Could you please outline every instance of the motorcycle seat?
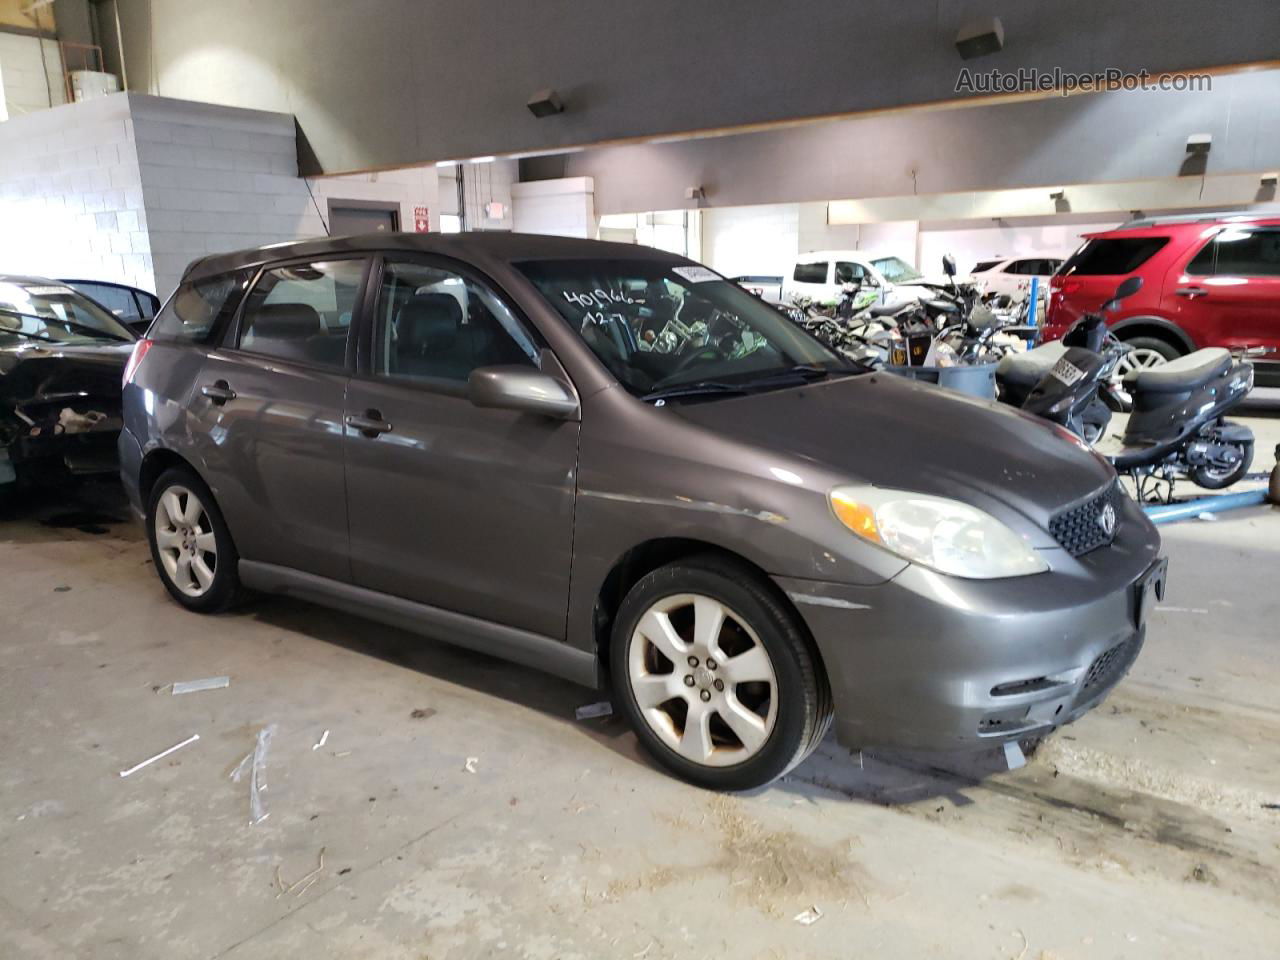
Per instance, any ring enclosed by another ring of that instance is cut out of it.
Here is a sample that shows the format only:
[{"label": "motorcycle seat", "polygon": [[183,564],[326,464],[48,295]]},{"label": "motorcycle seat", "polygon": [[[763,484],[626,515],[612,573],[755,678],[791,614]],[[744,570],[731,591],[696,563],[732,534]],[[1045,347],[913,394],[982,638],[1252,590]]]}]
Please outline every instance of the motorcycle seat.
[{"label": "motorcycle seat", "polygon": [[905,309],[905,304],[880,304],[870,307],[867,311],[868,315],[877,318],[891,316],[895,315]]},{"label": "motorcycle seat", "polygon": [[1001,358],[996,369],[997,379],[1008,384],[1031,390],[1051,369],[1068,349],[1059,341],[1052,341],[1039,347],[1019,353],[1010,353]]},{"label": "motorcycle seat", "polygon": [[1229,372],[1232,362],[1229,351],[1223,348],[1205,348],[1156,367],[1135,369],[1128,372],[1123,379],[1124,388],[1130,392],[1166,393],[1185,392],[1195,389]]}]

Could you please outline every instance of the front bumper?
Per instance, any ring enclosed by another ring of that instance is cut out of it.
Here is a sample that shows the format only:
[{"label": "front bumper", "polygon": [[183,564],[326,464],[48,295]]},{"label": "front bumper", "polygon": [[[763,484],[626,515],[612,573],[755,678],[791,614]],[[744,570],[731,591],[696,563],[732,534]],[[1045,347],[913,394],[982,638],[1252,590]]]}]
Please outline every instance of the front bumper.
[{"label": "front bumper", "polygon": [[1145,616],[1158,578],[1162,591],[1164,561],[1159,559],[1159,535],[1131,502],[1123,512],[1122,532],[1113,543],[1078,558],[1054,550],[1050,574],[989,581],[956,579],[913,565],[887,583],[869,588],[775,577],[807,623],[823,659],[835,700],[837,737],[847,746],[943,750],[966,749],[1045,733],[1078,718],[1101,702],[1134,662],[1145,640]]}]

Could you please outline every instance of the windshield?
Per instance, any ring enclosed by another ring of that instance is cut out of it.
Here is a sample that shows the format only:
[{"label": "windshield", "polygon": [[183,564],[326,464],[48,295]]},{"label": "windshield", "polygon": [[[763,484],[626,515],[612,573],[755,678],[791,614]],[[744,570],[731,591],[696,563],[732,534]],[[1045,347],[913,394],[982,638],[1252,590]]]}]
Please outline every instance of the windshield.
[{"label": "windshield", "polygon": [[902,283],[922,279],[922,275],[913,267],[898,257],[884,257],[871,262],[890,283]]},{"label": "windshield", "polygon": [[107,341],[131,341],[136,339],[119,321],[104,309],[67,286],[55,283],[0,281],[0,343],[10,343],[16,340],[27,340],[74,344]]},{"label": "windshield", "polygon": [[796,384],[796,377],[810,378],[831,373],[860,371],[757,298],[705,267],[631,259],[627,260],[529,261],[517,265],[606,366],[630,392],[643,396],[700,385],[709,391],[738,392]]}]

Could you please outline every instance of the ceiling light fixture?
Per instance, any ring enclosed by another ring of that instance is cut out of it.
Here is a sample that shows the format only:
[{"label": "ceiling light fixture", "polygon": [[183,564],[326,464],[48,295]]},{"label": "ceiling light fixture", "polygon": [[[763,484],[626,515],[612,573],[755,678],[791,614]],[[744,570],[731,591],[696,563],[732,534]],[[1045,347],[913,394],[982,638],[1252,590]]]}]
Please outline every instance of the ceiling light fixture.
[{"label": "ceiling light fixture", "polygon": [[966,60],[985,56],[1002,50],[1004,45],[1004,29],[999,17],[990,17],[968,21],[962,26],[955,39],[955,45],[962,58]]},{"label": "ceiling light fixture", "polygon": [[555,90],[548,88],[534,93],[527,103],[527,107],[536,118],[543,118],[564,112],[564,104]]}]

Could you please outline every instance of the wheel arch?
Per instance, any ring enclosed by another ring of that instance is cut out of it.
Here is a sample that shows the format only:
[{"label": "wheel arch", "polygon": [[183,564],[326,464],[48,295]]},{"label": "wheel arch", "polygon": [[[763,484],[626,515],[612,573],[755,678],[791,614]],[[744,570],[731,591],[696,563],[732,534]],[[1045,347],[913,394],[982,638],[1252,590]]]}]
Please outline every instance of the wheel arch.
[{"label": "wheel arch", "polygon": [[199,478],[201,474],[190,461],[169,448],[155,448],[144,455],[139,472],[138,484],[140,498],[144,508],[149,502],[152,491],[156,482],[165,471],[177,467],[188,469]]},{"label": "wheel arch", "polygon": [[1180,326],[1164,318],[1153,316],[1137,316],[1126,318],[1110,326],[1111,331],[1122,341],[1137,337],[1146,336],[1162,340],[1185,354],[1195,351],[1197,347],[1194,341]]},{"label": "wheel arch", "polygon": [[597,662],[603,675],[607,678],[609,661],[609,645],[616,615],[626,595],[637,582],[656,569],[681,560],[699,556],[715,556],[742,567],[756,578],[789,614],[804,637],[814,661],[826,677],[825,662],[805,620],[791,600],[764,569],[740,553],[711,542],[694,538],[662,537],[642,542],[625,551],[613,564],[598,589],[592,611],[592,634]]}]

